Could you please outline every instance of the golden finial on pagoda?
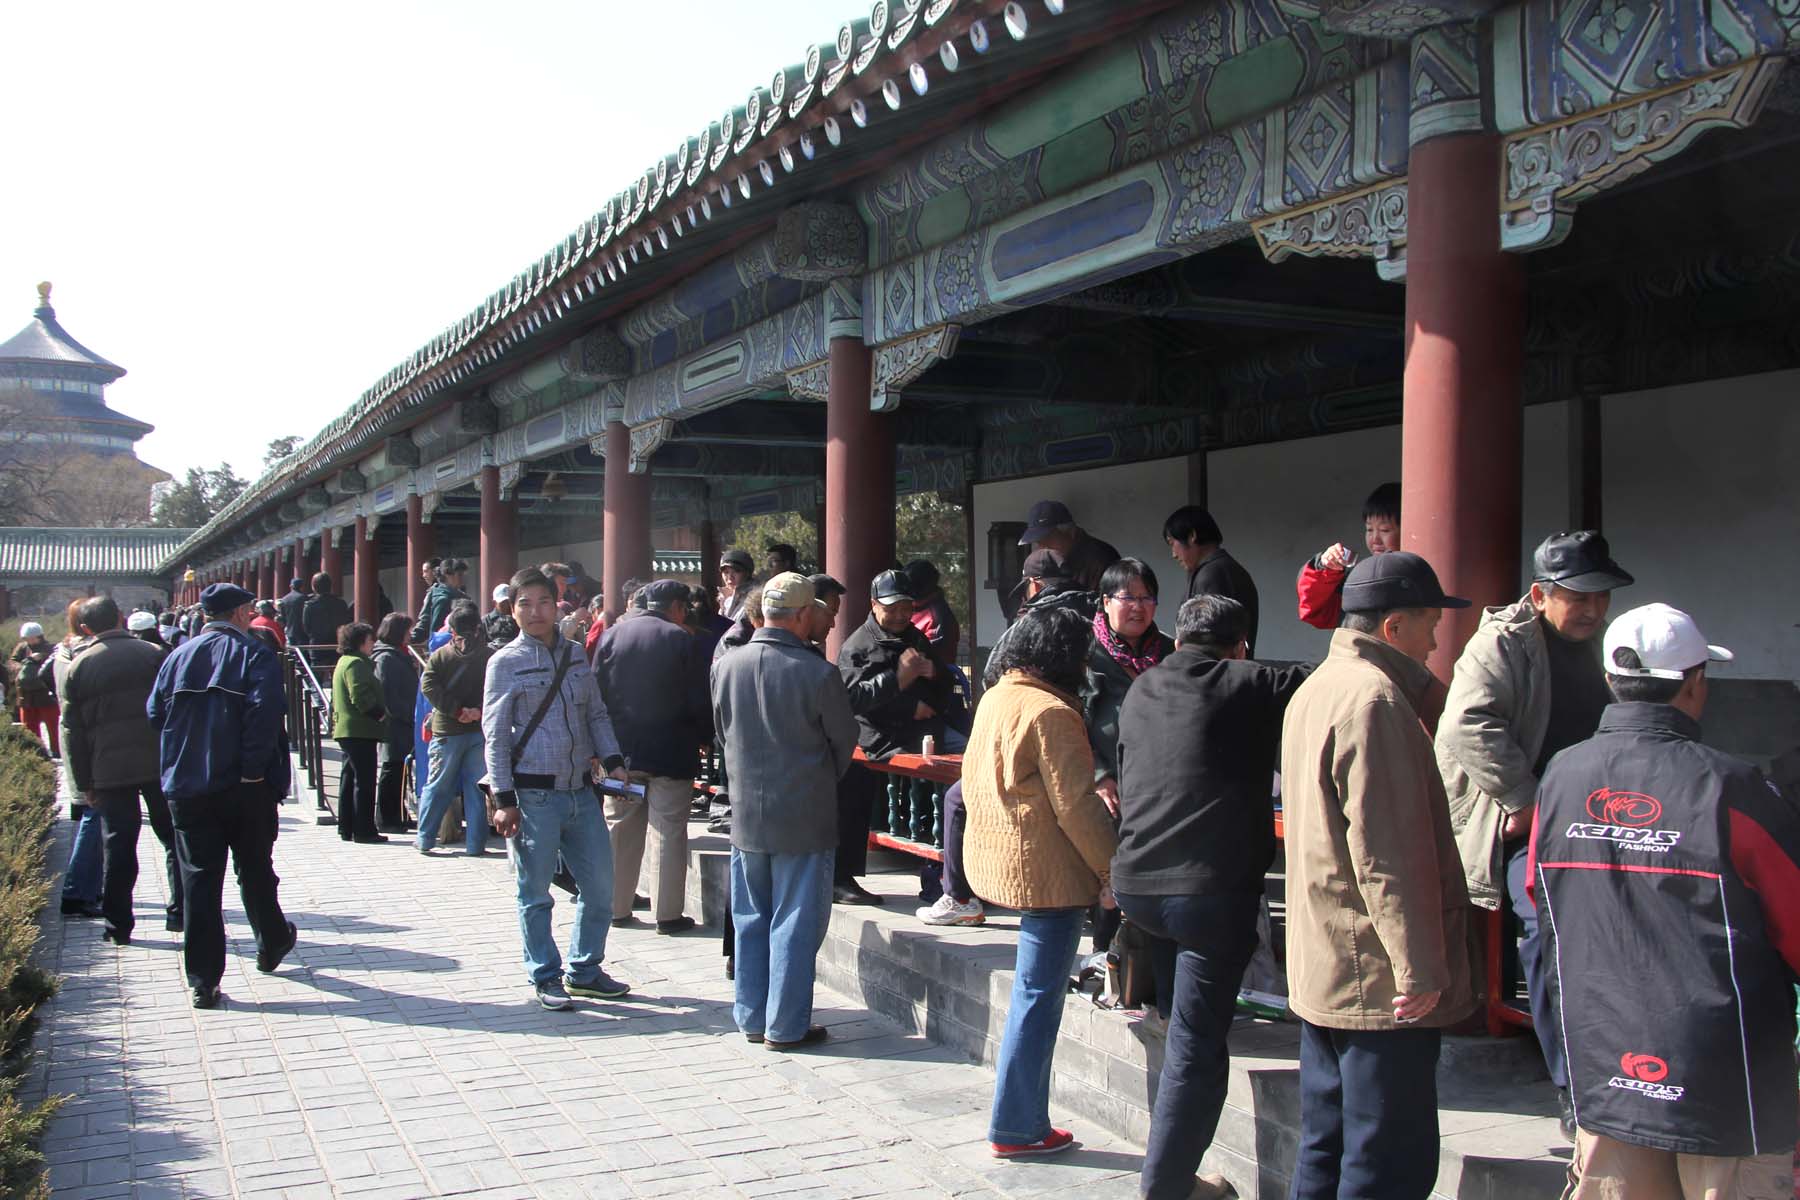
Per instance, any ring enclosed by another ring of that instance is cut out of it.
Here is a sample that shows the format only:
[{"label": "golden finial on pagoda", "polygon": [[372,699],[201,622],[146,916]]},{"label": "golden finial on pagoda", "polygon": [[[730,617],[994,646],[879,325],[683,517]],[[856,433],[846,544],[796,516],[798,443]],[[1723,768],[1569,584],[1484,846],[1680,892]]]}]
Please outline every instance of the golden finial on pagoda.
[{"label": "golden finial on pagoda", "polygon": [[52,283],[48,281],[37,283],[37,291],[41,306],[48,306],[50,302],[52,289]]}]

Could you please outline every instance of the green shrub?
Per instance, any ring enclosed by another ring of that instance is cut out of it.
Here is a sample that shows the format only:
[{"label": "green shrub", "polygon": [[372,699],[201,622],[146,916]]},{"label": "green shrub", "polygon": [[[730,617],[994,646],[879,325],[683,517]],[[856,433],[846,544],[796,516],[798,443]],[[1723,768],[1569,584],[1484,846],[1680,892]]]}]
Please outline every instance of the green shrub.
[{"label": "green shrub", "polygon": [[48,1196],[39,1142],[49,1121],[63,1100],[55,1096],[30,1106],[17,1097],[36,1021],[36,1008],[55,992],[55,981],[32,960],[40,932],[38,920],[51,892],[46,854],[56,816],[54,768],[34,736],[15,724],[0,725],[0,1198]]}]

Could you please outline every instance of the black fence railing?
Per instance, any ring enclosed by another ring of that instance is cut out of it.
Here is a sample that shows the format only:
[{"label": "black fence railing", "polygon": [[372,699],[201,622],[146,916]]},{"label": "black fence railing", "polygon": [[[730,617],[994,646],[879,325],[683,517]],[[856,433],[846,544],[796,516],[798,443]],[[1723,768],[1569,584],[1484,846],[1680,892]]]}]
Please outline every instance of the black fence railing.
[{"label": "black fence railing", "polygon": [[298,756],[307,786],[313,791],[317,810],[331,814],[329,821],[321,817],[321,823],[335,823],[335,812],[329,803],[324,768],[324,745],[329,736],[331,720],[330,691],[320,683],[317,672],[322,663],[320,654],[328,654],[335,660],[336,646],[290,646],[283,658],[288,700],[288,736],[290,745]]}]

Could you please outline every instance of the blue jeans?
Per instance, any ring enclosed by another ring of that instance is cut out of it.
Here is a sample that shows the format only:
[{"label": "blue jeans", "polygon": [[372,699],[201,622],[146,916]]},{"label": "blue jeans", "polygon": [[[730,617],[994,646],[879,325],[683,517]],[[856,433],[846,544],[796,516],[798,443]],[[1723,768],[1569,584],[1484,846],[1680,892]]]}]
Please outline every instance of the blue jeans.
[{"label": "blue jeans", "polygon": [[1086,908],[1027,910],[1021,916],[1014,981],[996,1068],[996,1085],[988,1139],[995,1144],[1026,1145],[1047,1137],[1052,1130],[1048,1108],[1053,1055]]},{"label": "blue jeans", "polygon": [[62,887],[61,900],[66,903],[99,904],[102,892],[104,860],[102,819],[96,808],[83,806],[76,829]]},{"label": "blue jeans", "polygon": [[1257,945],[1258,895],[1116,895],[1120,907],[1136,927],[1177,946],[1165,1053],[1139,1187],[1146,1200],[1184,1200],[1192,1192],[1194,1177],[1215,1133],[1227,1094],[1230,1055],[1226,1043],[1235,1016],[1236,998],[1247,965]]},{"label": "blue jeans", "polygon": [[1318,1027],[1302,1020],[1300,1056],[1301,1128],[1289,1200],[1426,1200],[1438,1175],[1439,1140],[1436,1073],[1442,1034],[1436,1028],[1358,1031]]},{"label": "blue jeans", "polygon": [[1570,1086],[1558,1015],[1549,993],[1549,972],[1555,968],[1545,961],[1545,945],[1540,930],[1537,909],[1525,892],[1528,861],[1528,840],[1521,839],[1509,852],[1505,865],[1507,891],[1510,904],[1522,927],[1522,936],[1517,947],[1518,963],[1527,985],[1534,1030],[1553,1086],[1566,1089]]},{"label": "blue jeans", "polygon": [[762,1034],[772,1042],[800,1041],[811,1024],[816,959],[828,926],[832,900],[834,850],[806,854],[773,855],[732,848],[731,904],[735,936],[735,999],[733,1014],[737,1027],[747,1034]]},{"label": "blue jeans", "polygon": [[562,961],[552,933],[550,884],[560,857],[580,889],[574,900],[574,926],[569,949],[568,978],[577,983],[591,982],[599,975],[610,922],[613,867],[610,840],[598,798],[586,787],[567,791],[524,789],[518,791],[521,825],[512,843],[524,962],[533,985],[555,981],[562,975]]},{"label": "blue jeans", "polygon": [[428,743],[429,773],[421,794],[416,844],[424,850],[433,847],[447,810],[460,791],[465,817],[465,845],[470,854],[479,854],[485,848],[488,830],[484,799],[476,785],[484,773],[483,735],[478,731],[434,738]]}]

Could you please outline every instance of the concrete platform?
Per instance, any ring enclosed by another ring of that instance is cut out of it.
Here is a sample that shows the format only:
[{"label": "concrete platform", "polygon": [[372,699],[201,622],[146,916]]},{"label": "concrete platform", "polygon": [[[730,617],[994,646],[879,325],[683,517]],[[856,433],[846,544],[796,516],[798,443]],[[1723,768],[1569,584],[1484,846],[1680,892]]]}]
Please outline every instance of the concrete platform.
[{"label": "concrete platform", "polygon": [[[917,921],[917,862],[900,854],[873,852],[866,886],[887,898],[885,907],[835,906],[819,966],[820,983],[946,1048],[992,1068],[1011,990],[1018,914],[992,908],[983,927],[936,928]],[[1569,1154],[1555,1120],[1555,1098],[1530,1039],[1455,1038],[1447,1039],[1439,1076],[1440,1171],[1433,1195],[1448,1200],[1533,1200],[1560,1195]],[[1298,1028],[1295,1024],[1244,1017],[1231,1035],[1233,1062],[1228,1102],[1205,1167],[1225,1174],[1245,1197],[1285,1198],[1298,1138]],[[1073,993],[1067,1002],[1052,1078],[1052,1101],[1119,1139],[1144,1143],[1164,1045],[1161,1034]],[[717,929],[727,909],[729,845],[693,824],[688,912]]]}]

